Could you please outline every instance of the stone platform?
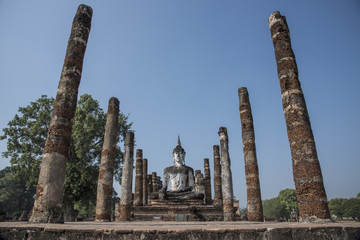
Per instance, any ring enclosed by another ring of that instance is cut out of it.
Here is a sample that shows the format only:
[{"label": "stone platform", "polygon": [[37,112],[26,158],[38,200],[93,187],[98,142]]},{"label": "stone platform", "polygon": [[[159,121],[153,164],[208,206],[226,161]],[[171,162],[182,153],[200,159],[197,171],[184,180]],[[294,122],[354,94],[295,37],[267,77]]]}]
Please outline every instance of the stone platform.
[{"label": "stone platform", "polygon": [[217,239],[240,240],[246,239],[250,240],[254,239],[261,240],[311,240],[334,239],[355,240],[360,239],[360,222],[342,223],[322,223],[324,224],[267,222],[263,223],[245,222],[180,222],[146,221],[144,222],[116,222],[106,223],[84,222],[71,222],[63,224],[33,224],[21,222],[0,222],[0,239],[18,239],[33,240],[58,239],[65,240],[84,239],[88,240],[92,239],[113,240],[117,239],[126,240],[133,240],[137,239],[150,240],[155,240],[174,239],[178,240],[193,239],[202,239],[213,240]]},{"label": "stone platform", "polygon": [[217,208],[212,205],[205,205],[203,200],[173,200],[169,201],[165,200],[152,200],[151,205],[139,206],[133,208],[132,210],[133,214],[132,218],[133,220],[150,221],[155,219],[159,219],[165,221],[219,221],[223,220],[223,212],[221,208]]}]

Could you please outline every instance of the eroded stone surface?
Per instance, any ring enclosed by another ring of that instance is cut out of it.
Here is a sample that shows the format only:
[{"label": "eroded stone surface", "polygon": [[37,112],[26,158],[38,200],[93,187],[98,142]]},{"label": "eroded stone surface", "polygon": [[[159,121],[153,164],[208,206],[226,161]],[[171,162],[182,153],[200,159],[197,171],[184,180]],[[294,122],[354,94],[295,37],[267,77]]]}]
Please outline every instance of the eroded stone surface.
[{"label": "eroded stone surface", "polygon": [[118,219],[116,220],[123,221],[130,221],[131,214],[132,198],[132,181],[133,177],[134,147],[134,132],[127,132],[125,138],[125,150],[123,168],[123,172],[121,188],[120,214]]},{"label": "eroded stone surface", "polygon": [[136,154],[136,167],[135,186],[135,190],[133,206],[139,206],[143,205],[143,153],[142,149],[137,149]]},{"label": "eroded stone surface", "polygon": [[22,222],[0,222],[0,239],[23,239],[27,240],[34,239],[43,240],[54,239],[81,240],[104,239],[113,240],[117,239],[128,240],[142,239],[153,240],[177,239],[178,240],[193,239],[206,240],[210,239],[255,240],[263,239],[272,240],[299,240],[340,239],[353,240],[360,239],[360,223],[339,223],[319,224],[275,222],[271,223],[229,222],[175,222],[152,221],[142,222],[137,222],[98,223],[90,222],[82,222],[66,223],[61,225],[57,224],[29,224]]},{"label": "eroded stone surface", "polygon": [[118,136],[118,130],[119,108],[119,100],[113,97],[109,101],[107,117],[105,129],[104,140],[101,157],[100,164],[98,181],[97,188],[96,215],[96,221],[111,221],[112,209],[111,210],[112,203],[113,181],[113,175],[116,153],[116,147]]},{"label": "eroded stone surface", "polygon": [[248,93],[247,89],[244,87],[238,89],[239,100],[240,120],[241,118],[242,133],[243,151],[244,155],[245,167],[246,182],[247,188],[247,216],[249,221],[263,221],[263,212],[261,196],[259,176],[258,166],[257,161],[255,141],[255,137],[251,107]]},{"label": "eroded stone surface", "polygon": [[205,176],[204,180],[205,184],[205,204],[209,205],[212,204],[211,189],[211,176],[210,171],[209,160],[210,159],[206,158],[204,160],[204,174]]},{"label": "eroded stone surface", "polygon": [[221,184],[222,186],[221,179],[221,167],[220,160],[219,145],[214,145],[213,148],[214,168],[214,206],[221,208],[222,208],[222,191]]},{"label": "eroded stone surface", "polygon": [[233,202],[234,201],[232,176],[230,164],[231,166],[231,163],[229,154],[228,143],[228,138],[227,131],[226,127],[220,127],[218,133],[220,138],[221,160],[221,171],[222,189],[223,205],[224,221],[233,221],[235,216]]},{"label": "eroded stone surface", "polygon": [[63,67],[54,104],[48,135],[45,145],[43,158],[38,181],[35,200],[32,215],[29,222],[43,222],[62,223],[62,218],[61,210],[63,202],[63,195],[65,175],[65,170],[68,154],[72,130],[73,120],[77,103],[78,88],[80,83],[84,55],[91,26],[92,11],[91,7],[81,4],[78,8],[74,18]]},{"label": "eroded stone surface", "polygon": [[142,179],[143,177],[143,205],[147,205],[148,203],[148,177],[147,179],[148,173],[147,175],[148,169],[148,161],[145,157],[143,160]]},{"label": "eroded stone surface", "polygon": [[313,219],[330,219],[330,214],[327,203],[327,198],[323,182],[320,166],[317,155],[316,148],[305,100],[298,77],[298,71],[295,57],[291,45],[289,29],[284,16],[281,16],[280,12],[276,11],[269,18],[269,25],[275,52],[275,56],[277,64],[277,70],[281,88],[283,106],[291,152],[296,193],[299,207],[300,220]]}]

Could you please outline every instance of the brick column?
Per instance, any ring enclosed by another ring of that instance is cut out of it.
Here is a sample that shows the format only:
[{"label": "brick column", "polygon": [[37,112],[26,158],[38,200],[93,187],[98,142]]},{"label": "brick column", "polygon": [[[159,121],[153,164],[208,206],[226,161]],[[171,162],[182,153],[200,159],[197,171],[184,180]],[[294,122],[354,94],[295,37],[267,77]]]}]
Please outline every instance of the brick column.
[{"label": "brick column", "polygon": [[152,188],[153,190],[151,191],[156,192],[158,191],[157,186],[157,174],[156,172],[152,172]]},{"label": "brick column", "polygon": [[233,190],[232,175],[230,165],[231,163],[229,154],[228,149],[228,138],[227,131],[226,127],[220,127],[218,133],[220,138],[221,160],[221,171],[222,187],[223,205],[224,221],[233,221],[234,219],[234,208],[233,201],[234,203],[233,194]]},{"label": "brick column", "polygon": [[221,209],[223,205],[222,196],[222,188],[221,173],[220,156],[219,149],[219,145],[214,145],[213,147],[214,167],[214,206],[217,207],[221,207]]},{"label": "brick column", "polygon": [[143,196],[143,152],[141,149],[137,149],[136,154],[136,168],[135,187],[134,200],[133,205],[136,206],[142,206]]},{"label": "brick column", "polygon": [[143,160],[143,171],[142,175],[143,179],[143,205],[147,205],[148,203],[148,186],[147,177],[148,165],[148,161],[145,157]]},{"label": "brick column", "polygon": [[119,221],[120,213],[120,202],[116,202],[115,205],[115,221]]},{"label": "brick column", "polygon": [[252,114],[249,99],[247,88],[243,87],[238,89],[239,101],[240,119],[241,117],[242,135],[243,149],[245,165],[245,169],[247,192],[247,201],[248,221],[263,221],[263,212],[259,179],[259,175],[256,152],[255,141],[255,137]]},{"label": "brick column", "polygon": [[316,148],[309,117],[304,97],[298,77],[298,71],[294,53],[291,46],[289,29],[285,17],[280,15],[279,11],[275,11],[269,18],[269,26],[275,51],[278,75],[280,82],[284,112],[292,158],[293,172],[300,216],[300,220],[323,219],[330,219],[330,215],[327,203],[327,198],[324,186],[320,165],[318,160]]},{"label": "brick column", "polygon": [[147,180],[148,188],[147,186],[148,192],[148,204],[152,203],[151,202],[151,199],[150,198],[153,191],[152,182],[152,175],[150,174],[148,175],[147,176]]},{"label": "brick column", "polygon": [[100,165],[97,188],[96,215],[96,221],[111,221],[112,207],[113,178],[113,173],[115,161],[116,153],[116,147],[118,136],[118,130],[119,108],[119,100],[113,97],[109,101],[107,117],[105,129],[104,140],[101,156]]},{"label": "brick column", "polygon": [[204,160],[204,172],[205,180],[204,178],[205,184],[205,204],[210,205],[212,204],[211,187],[211,178],[210,173],[209,160],[210,159],[206,158]]},{"label": "brick column", "polygon": [[132,200],[132,188],[133,170],[133,166],[134,158],[133,160],[134,150],[134,133],[132,132],[128,132],[126,133],[125,142],[125,152],[124,157],[122,179],[121,190],[120,213],[119,221],[130,221],[131,210]]},{"label": "brick column", "polygon": [[77,102],[78,89],[80,82],[84,56],[91,25],[92,11],[91,7],[81,4],[78,8],[74,18],[63,67],[57,91],[56,99],[54,103],[50,125],[46,142],[36,191],[36,197],[30,222],[58,223],[63,222],[62,217],[63,192],[64,187],[66,163],[68,156],[74,118]]}]

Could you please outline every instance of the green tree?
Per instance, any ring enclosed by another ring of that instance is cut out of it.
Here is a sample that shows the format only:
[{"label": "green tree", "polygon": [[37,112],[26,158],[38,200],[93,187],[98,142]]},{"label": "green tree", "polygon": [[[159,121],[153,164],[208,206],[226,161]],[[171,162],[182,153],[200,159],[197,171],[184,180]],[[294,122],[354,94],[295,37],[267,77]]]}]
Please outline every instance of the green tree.
[{"label": "green tree", "polygon": [[296,193],[295,189],[287,189],[289,188],[280,191],[278,196],[279,200],[285,207],[285,216],[288,220],[290,217],[290,215],[293,208],[297,213],[299,212],[298,208],[298,204],[297,200]]},{"label": "green tree", "polygon": [[28,212],[32,209],[33,199],[33,193],[27,190],[26,184],[23,177],[17,176],[11,171],[10,167],[7,167],[0,171],[0,210],[6,210],[7,217],[12,218],[10,219],[17,220],[20,216],[23,210]]},{"label": "green tree", "polygon": [[331,199],[328,203],[328,205],[331,215],[334,215],[338,217],[339,218],[343,218],[345,214],[344,209],[344,205],[347,200],[348,199],[340,198],[334,198],[336,199]]},{"label": "green tree", "polygon": [[278,197],[277,197],[263,201],[263,209],[264,217],[267,218],[273,218],[277,220],[278,220],[284,217],[286,213],[286,206],[282,203]]},{"label": "green tree", "polygon": [[347,200],[346,201],[344,204],[344,214],[346,217],[350,217],[354,219],[355,220],[360,220],[360,199],[358,198],[351,198]]},{"label": "green tree", "polygon": [[[66,168],[66,172],[64,196],[64,209],[67,216],[69,216],[68,220],[73,220],[79,209],[88,209],[95,204],[99,164],[106,120],[106,115],[103,110],[99,107],[98,101],[94,100],[90,95],[84,93],[79,99],[75,115],[68,160]],[[26,183],[27,189],[35,193],[35,187],[37,183],[42,155],[45,142],[51,117],[51,112],[54,99],[44,95],[35,102],[31,102],[29,106],[19,109],[20,116],[15,115],[14,119],[8,123],[8,127],[3,129],[4,134],[0,139],[7,139],[7,151],[3,153],[3,157],[10,158],[11,167],[18,177],[23,175]],[[119,121],[119,140],[123,141],[124,133],[131,127],[131,123],[128,123],[128,117],[120,112]],[[121,164],[123,155],[118,145],[115,169],[115,179],[119,181],[121,177]]]}]

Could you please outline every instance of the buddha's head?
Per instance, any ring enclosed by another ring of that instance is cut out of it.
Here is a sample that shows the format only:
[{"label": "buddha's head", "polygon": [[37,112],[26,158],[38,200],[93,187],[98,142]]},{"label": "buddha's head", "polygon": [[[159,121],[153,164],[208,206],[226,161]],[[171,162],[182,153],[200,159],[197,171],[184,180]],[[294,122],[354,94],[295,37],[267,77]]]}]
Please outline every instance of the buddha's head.
[{"label": "buddha's head", "polygon": [[180,140],[180,138],[178,135],[178,142],[176,147],[174,148],[173,153],[174,165],[177,166],[181,166],[185,165],[185,155],[186,153],[184,149],[182,148]]}]

